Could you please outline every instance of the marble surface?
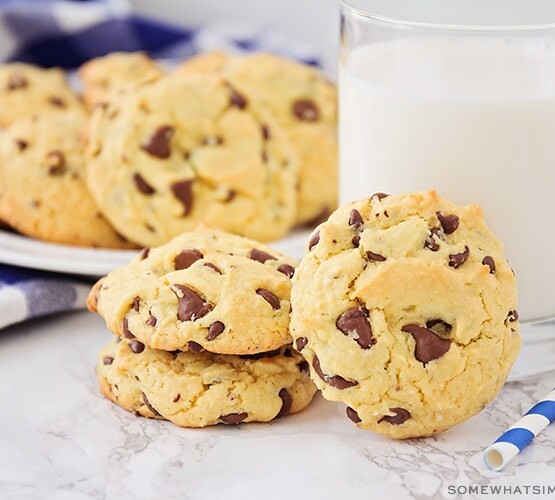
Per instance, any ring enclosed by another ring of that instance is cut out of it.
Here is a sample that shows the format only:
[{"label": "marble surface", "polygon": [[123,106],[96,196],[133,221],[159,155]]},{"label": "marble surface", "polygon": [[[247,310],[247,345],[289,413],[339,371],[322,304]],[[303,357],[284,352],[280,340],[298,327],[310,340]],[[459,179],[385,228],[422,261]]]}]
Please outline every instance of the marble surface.
[{"label": "marble surface", "polygon": [[[223,426],[195,430],[181,429],[169,423],[138,418],[105,401],[99,393],[93,370],[97,350],[111,338],[98,317],[81,312],[20,325],[0,333],[0,499],[205,499],[351,499],[508,498],[508,494],[469,494],[468,487],[519,486],[524,493],[524,486],[555,486],[555,425],[548,428],[500,474],[487,470],[482,460],[482,450],[555,384],[555,374],[507,384],[495,401],[481,414],[443,434],[430,439],[396,442],[357,428],[345,417],[343,406],[317,398],[305,412],[272,423]],[[553,498],[555,494],[533,495],[531,488],[528,495],[519,495],[514,498]],[[555,345],[549,348],[555,360]]]}]

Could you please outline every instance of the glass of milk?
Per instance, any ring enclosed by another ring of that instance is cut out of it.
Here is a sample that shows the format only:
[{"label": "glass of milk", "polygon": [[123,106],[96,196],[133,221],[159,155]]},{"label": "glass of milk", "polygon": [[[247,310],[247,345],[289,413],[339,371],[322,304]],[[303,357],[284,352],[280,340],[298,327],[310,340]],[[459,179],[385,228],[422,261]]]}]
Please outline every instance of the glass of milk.
[{"label": "glass of milk", "polygon": [[519,311],[525,332],[540,328],[555,332],[555,2],[548,0],[466,0],[462,3],[442,0],[342,0],[340,75],[340,197],[342,203],[378,192],[397,193],[435,188],[440,194],[459,204],[478,203],[484,210],[487,223],[503,243],[510,263],[516,273],[519,287]]}]

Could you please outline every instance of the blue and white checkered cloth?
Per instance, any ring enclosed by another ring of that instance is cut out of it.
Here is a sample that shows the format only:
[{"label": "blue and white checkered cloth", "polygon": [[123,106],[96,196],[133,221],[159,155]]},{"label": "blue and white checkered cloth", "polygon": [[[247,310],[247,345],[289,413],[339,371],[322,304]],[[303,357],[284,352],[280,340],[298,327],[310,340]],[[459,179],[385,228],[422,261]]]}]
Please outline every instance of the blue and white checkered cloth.
[{"label": "blue and white checkered cloth", "polygon": [[196,27],[174,26],[134,14],[130,3],[126,0],[0,0],[0,60],[10,60],[27,62],[43,66],[59,66],[69,69],[75,68],[90,58],[101,56],[114,51],[144,51],[157,58],[184,59],[202,51],[220,49],[233,53],[258,50],[273,52],[311,64],[318,64],[311,47],[301,43],[294,43],[265,27],[213,22],[210,26]]},{"label": "blue and white checkered cloth", "polygon": [[86,303],[86,298],[90,287],[89,283],[84,282],[54,273],[25,269],[0,263],[0,329],[5,327],[31,318],[84,308]]},{"label": "blue and white checkered cloth", "polygon": [[[310,48],[302,43],[293,43],[267,28],[214,23],[209,26],[195,27],[174,26],[136,15],[127,0],[0,0],[0,61],[22,61],[45,67],[58,66],[68,69],[74,69],[89,59],[115,51],[144,51],[157,58],[170,59],[184,59],[202,51],[220,49],[232,53],[260,50],[276,53],[311,64],[319,63]],[[0,264],[0,328],[31,318],[85,307],[86,296],[91,284],[60,274],[36,271]]]}]

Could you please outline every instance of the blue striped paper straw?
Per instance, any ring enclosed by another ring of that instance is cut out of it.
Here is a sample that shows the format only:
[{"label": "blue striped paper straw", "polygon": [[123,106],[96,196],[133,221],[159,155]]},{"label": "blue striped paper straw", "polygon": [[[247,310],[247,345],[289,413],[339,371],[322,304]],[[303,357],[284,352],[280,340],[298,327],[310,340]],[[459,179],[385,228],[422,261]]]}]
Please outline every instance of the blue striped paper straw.
[{"label": "blue striped paper straw", "polygon": [[555,420],[555,389],[535,405],[519,420],[514,424],[491,445],[484,451],[484,460],[487,466],[496,471],[502,470],[509,461],[510,461],[540,433],[544,429]]}]

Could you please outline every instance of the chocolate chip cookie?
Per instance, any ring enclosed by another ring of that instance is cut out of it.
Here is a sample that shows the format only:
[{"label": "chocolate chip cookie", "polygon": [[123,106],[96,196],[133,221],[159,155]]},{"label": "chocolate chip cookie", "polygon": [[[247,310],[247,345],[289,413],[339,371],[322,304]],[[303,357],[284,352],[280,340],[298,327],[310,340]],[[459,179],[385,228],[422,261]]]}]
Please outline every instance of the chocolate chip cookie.
[{"label": "chocolate chip cookie", "polygon": [[143,246],[155,246],[165,243],[181,232],[194,229],[201,222],[235,233],[262,240],[276,239],[288,232],[293,223],[296,211],[296,196],[295,187],[298,165],[296,153],[286,135],[272,117],[256,99],[245,97],[228,83],[213,75],[184,75],[174,74],[148,83],[104,107],[98,107],[94,110],[89,130],[88,161],[88,185],[100,209],[118,231],[131,240]]},{"label": "chocolate chip cookie", "polygon": [[316,389],[309,377],[306,362],[289,347],[259,356],[228,356],[205,353],[168,352],[151,349],[137,340],[130,341],[115,339],[100,352],[97,368],[97,372],[102,393],[109,399],[128,411],[150,418],[165,419],[183,427],[202,427],[218,424],[236,424],[256,421],[265,422],[303,410],[311,401]]},{"label": "chocolate chip cookie", "polygon": [[102,316],[111,332],[129,339],[136,339],[156,349],[200,352],[204,350],[222,354],[248,354],[270,351],[290,342],[289,323],[291,278],[295,271],[295,261],[257,242],[215,230],[201,228],[181,235],[162,247],[143,251],[133,262],[111,273],[92,289],[88,307]]},{"label": "chocolate chip cookie", "polygon": [[0,218],[21,233],[47,241],[72,245],[117,248],[129,248],[134,247],[119,235],[100,214],[86,186],[85,179],[85,165],[82,148],[82,135],[87,121],[84,112],[75,109],[55,114],[40,114],[34,117],[23,119],[2,132],[0,136]]},{"label": "chocolate chip cookie", "polygon": [[163,68],[151,58],[142,52],[114,52],[105,56],[92,59],[80,67],[78,72],[83,84],[83,95],[86,105],[90,109],[97,105],[102,105],[110,100],[111,96],[123,86],[132,83],[158,78],[164,74]]},{"label": "chocolate chip cookie", "polygon": [[246,96],[256,96],[264,102],[287,132],[299,155],[300,164],[298,186],[298,209],[296,220],[298,224],[315,225],[314,221],[321,222],[336,208],[338,187],[337,170],[337,88],[315,68],[271,54],[257,53],[239,57],[233,57],[217,52],[201,55],[186,62],[177,70],[183,72],[216,72]]},{"label": "chocolate chip cookie", "polygon": [[518,353],[520,344],[515,277],[504,256],[502,247],[484,222],[481,209],[474,205],[459,208],[431,192],[390,196],[380,193],[340,208],[311,235],[307,253],[295,274],[292,295],[293,308],[291,326],[295,346],[310,364],[312,377],[327,399],[346,403],[348,417],[359,426],[396,438],[427,436],[445,430],[477,413],[491,401],[503,384]]},{"label": "chocolate chip cookie", "polygon": [[29,64],[19,63],[0,64],[0,127],[6,127],[19,120],[40,114],[44,114],[72,109],[81,109],[82,105],[78,97],[66,81],[64,72],[59,69],[43,69]]}]

